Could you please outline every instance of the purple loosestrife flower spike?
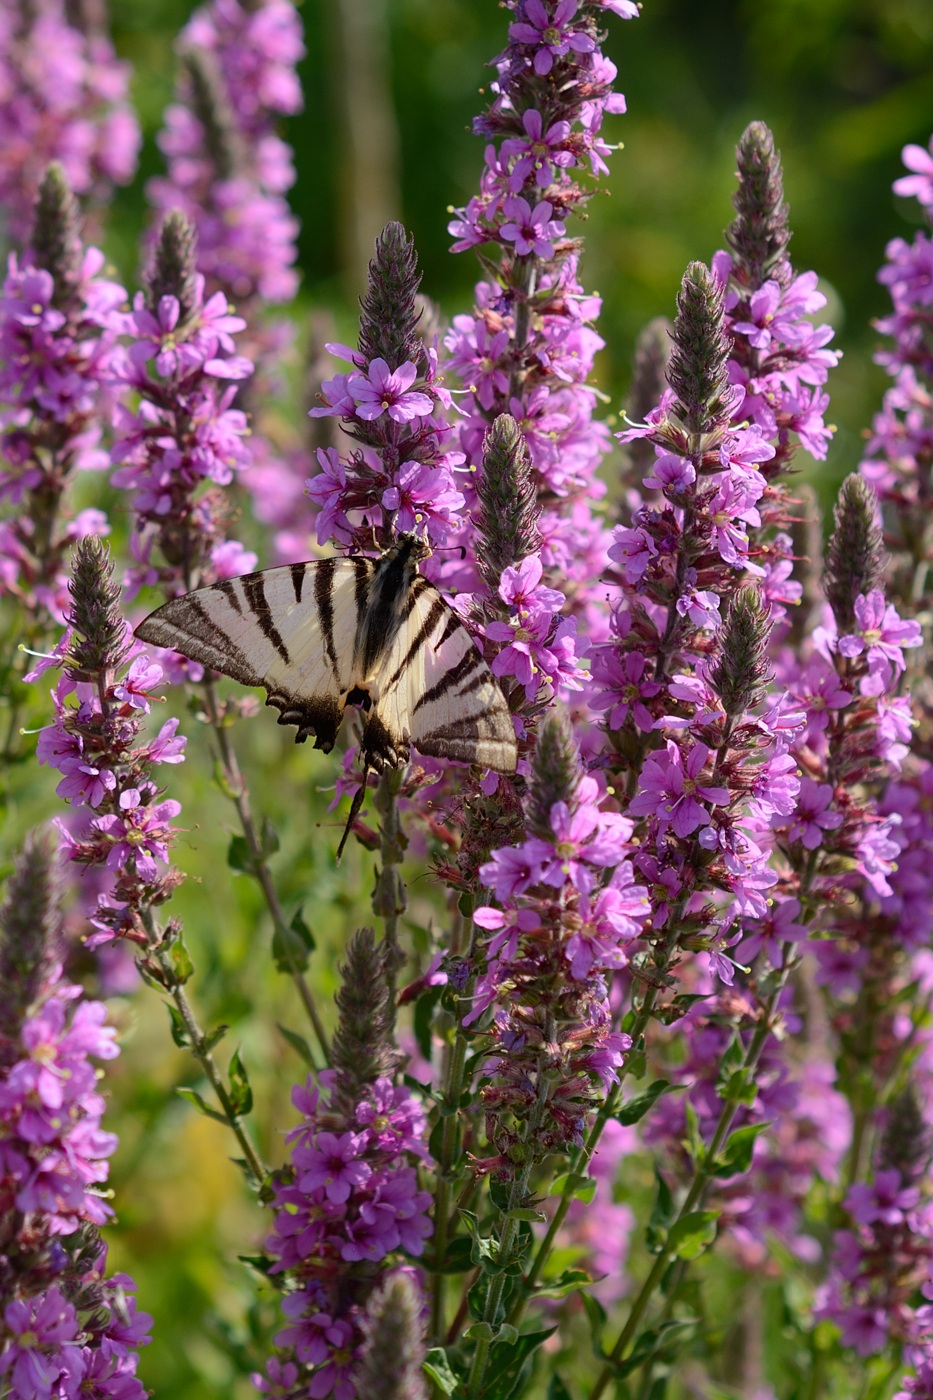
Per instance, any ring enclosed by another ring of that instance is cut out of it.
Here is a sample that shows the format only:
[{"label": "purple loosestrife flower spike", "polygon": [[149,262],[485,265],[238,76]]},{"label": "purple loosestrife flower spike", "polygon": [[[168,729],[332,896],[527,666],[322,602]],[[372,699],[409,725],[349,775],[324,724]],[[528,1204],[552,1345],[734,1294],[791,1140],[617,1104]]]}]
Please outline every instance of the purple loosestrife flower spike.
[{"label": "purple loosestrife flower spike", "polygon": [[739,187],[732,199],[737,215],[724,236],[735,257],[732,274],[737,281],[752,289],[757,289],[769,278],[785,288],[792,280],[793,272],[787,252],[791,236],[788,221],[788,208],[784,200],[781,160],[771,132],[765,123],[756,120],[746,128],[737,147]]},{"label": "purple loosestrife flower spike", "polygon": [[479,535],[476,548],[480,572],[492,597],[497,597],[504,570],[541,550],[542,542],[538,527],[541,511],[538,503],[535,479],[524,437],[515,418],[501,413],[493,422],[485,438],[483,449],[483,470],[477,485],[478,509],[474,514],[474,522]]},{"label": "purple loosestrife flower spike", "polygon": [[118,668],[126,653],[126,629],[120,608],[121,586],[113,580],[114,566],[107,547],[95,536],[87,536],[76,546],[73,557],[73,570],[69,585],[71,600],[69,620],[76,634],[68,655],[67,673],[76,681],[96,680],[99,676],[114,672]]},{"label": "purple loosestrife flower spike", "polygon": [[193,111],[201,125],[206,151],[219,180],[231,180],[236,176],[240,163],[236,128],[233,112],[225,92],[221,76],[213,56],[193,47],[182,57],[190,83]]},{"label": "purple loosestrife flower spike", "polygon": [[178,325],[184,325],[197,300],[196,275],[197,236],[194,227],[182,211],[175,209],[167,214],[160,228],[150,267],[145,279],[148,309],[157,316],[161,297],[174,296],[179,304]]},{"label": "purple loosestrife flower spike", "polygon": [[915,1185],[927,1170],[933,1151],[933,1131],[924,1116],[915,1085],[909,1082],[905,1088],[890,1104],[877,1155],[877,1167],[879,1171],[898,1170],[905,1185]]},{"label": "purple loosestrife flower spike", "polygon": [[48,272],[54,281],[51,303],[57,310],[69,311],[79,280],[83,252],[80,236],[80,210],[76,199],[68,184],[61,164],[53,163],[47,169],[40,184],[35,206],[34,222],[29,242],[34,264]]},{"label": "purple loosestrife flower spike", "polygon": [[835,512],[834,528],[826,549],[823,578],[825,595],[832,609],[840,634],[854,631],[856,622],[855,603],[859,595],[867,595],[882,584],[886,563],[877,498],[872,487],[859,476],[852,474],[843,482]]},{"label": "purple loosestrife flower spike", "polygon": [[372,928],[362,927],[349,941],[341,974],[341,986],[335,998],[340,1015],[331,1048],[331,1065],[336,1074],[333,1102],[334,1108],[350,1116],[361,1095],[362,1088],[391,1073],[399,1057],[393,1040],[394,1006],[390,993],[396,968],[388,966],[397,956],[396,950],[384,943],[377,945]]},{"label": "purple loosestrife flower spike", "polygon": [[728,721],[732,721],[759,703],[765,693],[771,673],[767,658],[771,627],[768,613],[763,605],[759,589],[745,586],[739,590],[730,601],[718,638],[719,653],[710,673],[710,683],[720,697]]},{"label": "purple loosestrife flower spike", "polygon": [[[667,317],[657,317],[644,326],[637,339],[632,368],[632,379],[625,408],[627,418],[634,423],[642,423],[659,402],[665,389],[672,350],[673,327]],[[637,437],[623,447],[622,479],[625,485],[639,485],[641,477],[647,474],[655,459],[654,447],[646,438]]]},{"label": "purple loosestrife flower spike", "polygon": [[412,1279],[406,1274],[391,1275],[369,1300],[362,1326],[364,1339],[355,1376],[357,1394],[370,1400],[425,1400],[426,1392],[421,1365],[424,1353],[420,1316],[421,1301]]},{"label": "purple loosestrife flower spike", "polygon": [[361,299],[359,350],[368,362],[382,358],[392,371],[406,363],[420,365],[424,358],[424,347],[418,331],[420,317],[417,296],[421,280],[414,243],[400,223],[390,222],[376,239],[374,258],[370,261],[367,291]]},{"label": "purple loosestrife flower spike", "polygon": [[579,750],[570,721],[563,712],[550,712],[543,721],[539,732],[533,759],[529,798],[526,811],[526,822],[528,834],[546,841],[554,841],[551,816],[554,803],[564,803],[571,812],[575,809],[582,775]]},{"label": "purple loosestrife flower spike", "polygon": [[7,1063],[7,1048],[18,1036],[24,1019],[60,957],[59,877],[51,837],[38,831],[27,836],[22,853],[16,859],[7,884],[6,897],[0,911],[0,1063]]},{"label": "purple loosestrife flower spike", "polygon": [[731,407],[727,400],[729,344],[724,327],[722,288],[713,279],[704,264],[693,261],[686,270],[677,300],[677,313],[673,335],[674,346],[668,371],[668,380],[677,397],[675,412],[691,433],[702,434],[727,421],[731,413]]}]

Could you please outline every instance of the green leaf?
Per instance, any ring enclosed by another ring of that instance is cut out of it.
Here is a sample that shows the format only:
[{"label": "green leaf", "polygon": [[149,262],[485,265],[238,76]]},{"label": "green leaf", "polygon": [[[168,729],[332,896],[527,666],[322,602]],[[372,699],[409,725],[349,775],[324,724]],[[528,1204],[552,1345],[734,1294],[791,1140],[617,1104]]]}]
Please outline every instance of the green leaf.
[{"label": "green leaf", "polygon": [[646,1091],[622,1105],[614,1115],[618,1122],[627,1126],[638,1122],[651,1108],[660,1097],[668,1093],[681,1091],[688,1086],[684,1084],[675,1084],[663,1079],[654,1080]]},{"label": "green leaf", "polygon": [[280,840],[274,827],[268,819],[263,819],[260,841],[260,859],[265,860],[277,853],[280,848]]},{"label": "green leaf", "polygon": [[667,1230],[674,1215],[674,1205],[672,1193],[657,1168],[655,1168],[657,1192],[651,1214],[646,1227],[646,1242],[649,1252],[656,1254],[661,1252],[667,1239]]},{"label": "green leaf", "polygon": [[691,1211],[675,1223],[670,1230],[667,1242],[668,1250],[678,1257],[687,1260],[693,1259],[701,1255],[716,1236],[716,1224],[720,1214],[719,1210]]},{"label": "green leaf", "polygon": [[177,985],[184,985],[194,973],[194,966],[182,936],[180,932],[171,945],[170,950],[170,956]]},{"label": "green leaf", "polygon": [[618,1364],[616,1374],[621,1377],[632,1373],[661,1351],[666,1348],[683,1333],[692,1330],[696,1325],[696,1318],[670,1320],[655,1328],[647,1329],[638,1335],[633,1350],[625,1360]]},{"label": "green leaf", "polygon": [[598,1187],[598,1182],[592,1177],[580,1174],[564,1173],[555,1178],[548,1194],[558,1196],[581,1200],[588,1205],[595,1197]]},{"label": "green leaf", "polygon": [[247,1115],[251,1112],[253,1105],[253,1097],[247,1071],[238,1050],[235,1050],[228,1068],[230,1083],[230,1095],[232,1107],[235,1115],[240,1118]]},{"label": "green leaf", "polygon": [[516,1394],[533,1354],[557,1329],[550,1328],[536,1332],[520,1334],[512,1344],[501,1343],[494,1344],[482,1389],[483,1400],[508,1400]]},{"label": "green leaf", "polygon": [[226,1035],[230,1028],[228,1024],[222,1023],[204,1037],[203,1047],[204,1051],[209,1053],[219,1044]]},{"label": "green leaf", "polygon": [[583,1269],[567,1269],[558,1276],[535,1289],[534,1294],[535,1298],[542,1297],[561,1298],[580,1290],[590,1285],[594,1282],[593,1276]]},{"label": "green leaf", "polygon": [[508,1211],[504,1213],[504,1218],[519,1221],[526,1221],[534,1223],[539,1223],[544,1222],[547,1218],[544,1212],[531,1208],[523,1208],[519,1207]]},{"label": "green leaf", "polygon": [[228,845],[227,860],[228,866],[237,873],[255,874],[255,867],[249,846],[244,836],[238,834],[232,836]]},{"label": "green leaf", "polygon": [[572,1400],[572,1394],[559,1374],[555,1372],[552,1376],[547,1390],[546,1400]]},{"label": "green leaf", "polygon": [[747,1172],[751,1164],[756,1140],[771,1124],[773,1120],[765,1122],[746,1125],[732,1133],[725,1144],[722,1152],[713,1167],[713,1174],[722,1177],[730,1177]]},{"label": "green leaf", "polygon": [[450,1365],[446,1352],[443,1348],[437,1347],[428,1351],[422,1364],[424,1372],[435,1385],[441,1390],[444,1395],[453,1395],[457,1389],[459,1382]]},{"label": "green leaf", "polygon": [[168,1003],[167,1007],[170,1017],[172,1038],[176,1046],[185,1049],[191,1048],[191,1041],[185,1023],[178,1008]]},{"label": "green leaf", "polygon": [[225,1115],[210,1107],[198,1092],[188,1087],[177,1087],[175,1091],[177,1095],[193,1106],[203,1115],[226,1125],[228,1121]]},{"label": "green leaf", "polygon": [[494,1334],[493,1327],[488,1321],[480,1320],[470,1325],[464,1332],[463,1335],[467,1339],[479,1341],[492,1341]]},{"label": "green leaf", "polygon": [[583,1291],[580,1295],[590,1326],[592,1345],[598,1356],[602,1356],[602,1335],[604,1331],[607,1317],[606,1311],[598,1300],[589,1292]]},{"label": "green leaf", "polygon": [[417,1043],[423,1057],[430,1062],[432,1050],[432,1038],[436,1007],[444,990],[443,986],[433,986],[425,990],[416,1000],[414,1012],[414,1031]]},{"label": "green leaf", "polygon": [[307,969],[309,961],[309,955],[316,945],[313,935],[303,920],[301,908],[299,908],[288,927],[277,923],[272,942],[272,954],[277,971],[287,975],[296,971],[301,972]]},{"label": "green leaf", "polygon": [[449,1242],[445,1258],[441,1261],[434,1261],[431,1272],[446,1274],[461,1274],[469,1271],[473,1266],[471,1241],[462,1235]]},{"label": "green leaf", "polygon": [[633,1048],[626,1057],[625,1065],[627,1077],[633,1078],[637,1080],[644,1077],[647,1067],[647,1058],[644,1049]]},{"label": "green leaf", "polygon": [[689,1156],[694,1163],[699,1163],[703,1161],[706,1155],[706,1146],[700,1130],[698,1114],[692,1103],[688,1099],[685,1105],[685,1115],[686,1137],[684,1145]]},{"label": "green leaf", "polygon": [[314,1068],[315,1064],[313,1054],[305,1038],[284,1026],[280,1023],[276,1023],[278,1031],[290,1046],[309,1067]]}]

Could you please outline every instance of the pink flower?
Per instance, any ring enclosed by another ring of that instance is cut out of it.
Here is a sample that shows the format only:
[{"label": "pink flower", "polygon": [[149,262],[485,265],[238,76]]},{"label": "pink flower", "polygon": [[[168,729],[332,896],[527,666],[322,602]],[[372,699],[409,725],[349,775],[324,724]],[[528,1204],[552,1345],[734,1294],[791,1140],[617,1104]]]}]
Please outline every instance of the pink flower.
[{"label": "pink flower", "polygon": [[826,832],[838,829],[843,821],[843,814],[830,808],[834,795],[832,784],[820,784],[808,778],[802,778],[794,819],[786,834],[789,841],[799,841],[808,850],[816,850],[822,843]]},{"label": "pink flower", "polygon": [[905,165],[913,174],[901,177],[893,183],[893,190],[896,194],[907,197],[915,197],[924,207],[933,207],[933,137],[927,149],[915,144],[907,144],[902,151],[902,159]]},{"label": "pink flower", "polygon": [[562,236],[566,230],[563,222],[552,220],[553,206],[549,201],[541,201],[532,209],[528,201],[520,197],[511,197],[504,202],[503,210],[507,220],[500,228],[500,235],[504,240],[514,243],[516,253],[520,256],[535,255],[544,259],[554,258],[554,239]]},{"label": "pink flower", "polygon": [[406,424],[415,418],[431,415],[434,405],[429,395],[410,389],[418,376],[417,367],[409,361],[392,371],[384,359],[376,357],[369,366],[368,372],[357,372],[349,376],[347,387],[354,402],[356,415],[365,421],[375,421],[386,412],[393,421]]},{"label": "pink flower", "polygon": [[663,830],[670,826],[676,836],[685,837],[709,820],[709,812],[703,804],[726,805],[731,801],[728,788],[699,783],[699,776],[709,757],[710,751],[704,744],[696,744],[685,758],[674,740],[668,740],[664,750],[649,755],[641,774],[641,789],[629,805],[628,811],[631,816],[646,816],[655,818]]}]

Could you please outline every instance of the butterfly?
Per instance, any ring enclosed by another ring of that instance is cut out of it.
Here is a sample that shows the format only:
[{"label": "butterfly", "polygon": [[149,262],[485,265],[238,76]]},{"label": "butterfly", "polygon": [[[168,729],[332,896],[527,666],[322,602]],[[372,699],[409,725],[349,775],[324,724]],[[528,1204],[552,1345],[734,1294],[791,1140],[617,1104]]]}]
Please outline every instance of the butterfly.
[{"label": "butterfly", "polygon": [[430,551],[415,535],[401,535],[377,560],[359,555],[292,564],[222,581],[171,600],[147,617],[135,631],[142,641],[173,650],[250,686],[263,686],[283,725],[296,725],[298,743],[314,735],[314,746],[330,753],[348,706],[362,711],[362,778],[338,852],[339,858],[363,799],[368,773],[405,764],[412,744],[424,755],[478,765],[505,775],[515,772],[518,748],[506,699],[466,628],[436,588],[416,568]]}]

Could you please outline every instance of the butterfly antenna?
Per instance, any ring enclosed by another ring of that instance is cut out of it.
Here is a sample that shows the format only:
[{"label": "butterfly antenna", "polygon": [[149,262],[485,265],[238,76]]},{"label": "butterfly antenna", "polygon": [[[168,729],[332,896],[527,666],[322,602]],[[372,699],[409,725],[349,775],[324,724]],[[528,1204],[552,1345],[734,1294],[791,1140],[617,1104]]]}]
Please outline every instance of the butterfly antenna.
[{"label": "butterfly antenna", "polygon": [[362,807],[365,798],[370,768],[367,764],[364,768],[360,785],[354,795],[346,825],[336,853],[336,862],[340,861],[353,825]]}]

